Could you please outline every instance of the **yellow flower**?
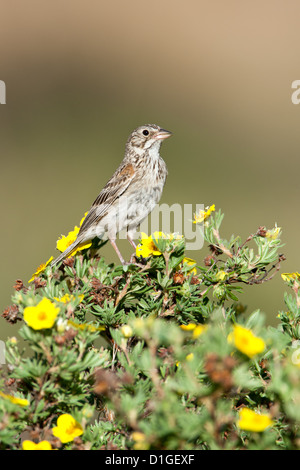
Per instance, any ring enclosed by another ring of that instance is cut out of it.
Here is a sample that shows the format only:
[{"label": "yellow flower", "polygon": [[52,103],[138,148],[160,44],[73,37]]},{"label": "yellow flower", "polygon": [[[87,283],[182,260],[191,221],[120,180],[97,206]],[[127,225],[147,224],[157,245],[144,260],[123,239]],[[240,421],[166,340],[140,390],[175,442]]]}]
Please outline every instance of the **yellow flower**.
[{"label": "yellow flower", "polygon": [[17,338],[14,336],[9,338],[9,342],[14,345],[16,345],[18,342]]},{"label": "yellow flower", "polygon": [[78,330],[85,331],[83,330],[87,330],[91,332],[101,331],[105,330],[105,328],[104,326],[100,326],[98,327],[92,324],[84,323],[77,323],[71,320],[68,320],[67,325],[72,327]]},{"label": "yellow flower", "polygon": [[[172,233],[167,235],[166,234],[162,234],[164,235],[164,238],[166,238],[172,241],[178,241],[183,239],[184,238],[183,235],[176,233]],[[161,232],[154,232],[157,233],[161,234]]]},{"label": "yellow flower", "polygon": [[193,333],[193,338],[197,338],[198,337],[207,329],[207,325],[190,323],[186,325],[180,325],[180,328],[185,331],[192,331]]},{"label": "yellow flower", "polygon": [[125,338],[129,338],[133,335],[133,331],[131,327],[128,325],[123,325],[120,329],[120,330],[122,334]]},{"label": "yellow flower", "polygon": [[53,304],[49,299],[44,298],[35,306],[30,306],[25,308],[23,316],[26,323],[32,328],[36,330],[51,328],[54,324],[57,316],[60,310],[60,309]]},{"label": "yellow flower", "polygon": [[193,267],[188,270],[188,273],[195,275],[197,274],[197,270],[195,266],[194,265],[196,264],[196,261],[190,258],[186,257],[185,257],[182,262],[183,265],[188,266],[193,266]]},{"label": "yellow flower", "polygon": [[207,330],[207,325],[204,325],[201,324],[197,325],[193,332],[193,338],[197,338],[198,337],[204,332]]},{"label": "yellow flower", "polygon": [[274,423],[269,414],[260,414],[248,408],[244,407],[239,412],[239,419],[237,423],[238,427],[242,430],[256,432],[261,432],[270,426],[272,426]]},{"label": "yellow flower", "polygon": [[274,225],[276,226],[272,229],[267,231],[266,234],[266,238],[273,240],[277,239],[280,234],[281,230],[281,227],[277,227],[277,225]]},{"label": "yellow flower", "polygon": [[[189,362],[193,361],[194,357],[194,354],[192,353],[188,353],[190,354],[186,355],[185,359],[187,359],[185,360]],[[178,367],[180,366],[180,361],[176,361],[175,365]],[[183,326],[182,324],[181,326]]]},{"label": "yellow flower", "polygon": [[37,444],[32,441],[28,440],[24,440],[22,443],[22,449],[25,450],[52,450],[52,446],[51,446],[50,442],[49,442],[45,440],[41,441],[38,443]]},{"label": "yellow flower", "polygon": [[59,438],[63,444],[65,443],[73,441],[73,439],[83,434],[83,429],[80,423],[79,423],[69,414],[63,414],[58,417],[57,422],[57,426],[52,429],[52,432],[54,436]]},{"label": "yellow flower", "polygon": [[0,397],[1,397],[10,401],[11,403],[19,405],[25,407],[29,405],[29,401],[26,399],[19,398],[11,395],[6,394],[1,391],[0,392]]},{"label": "yellow flower", "polygon": [[[59,251],[64,252],[70,245],[76,241],[80,228],[88,212],[87,211],[82,219],[81,219],[79,227],[75,226],[73,230],[69,232],[67,236],[63,236],[59,239],[57,241],[56,246]],[[78,251],[81,251],[88,248],[92,245],[92,242],[88,242],[80,245],[69,254],[68,258],[75,255]]]},{"label": "yellow flower", "polygon": [[227,278],[228,274],[224,271],[222,270],[218,272],[216,276],[216,280],[219,281],[223,281]]},{"label": "yellow flower", "polygon": [[195,329],[196,328],[196,324],[192,323],[190,323],[186,325],[184,324],[180,325],[180,328],[185,331],[190,331]]},{"label": "yellow flower", "polygon": [[40,265],[39,266],[36,271],[32,276],[30,280],[28,281],[29,283],[33,281],[35,278],[39,276],[39,274],[43,272],[51,261],[53,260],[53,256],[51,256],[47,262]]},{"label": "yellow flower", "polygon": [[165,234],[161,232],[154,232],[153,235],[148,236],[144,233],[142,231],[141,236],[141,243],[137,245],[136,250],[136,256],[146,258],[150,256],[157,256],[161,255],[161,253],[157,248],[154,240],[160,238],[166,238]]},{"label": "yellow flower", "polygon": [[213,211],[215,211],[215,204],[214,204],[209,207],[206,207],[205,210],[200,210],[199,213],[194,215],[194,219],[193,223],[195,224],[199,224],[203,222],[210,216]]},{"label": "yellow flower", "polygon": [[[72,301],[77,300],[76,296],[66,293],[65,295],[59,298],[55,297],[53,298],[57,301],[66,304],[71,302]],[[81,303],[84,297],[83,293],[78,296],[79,302],[80,303]]]},{"label": "yellow flower", "polygon": [[257,354],[263,352],[265,348],[265,343],[262,338],[255,336],[250,329],[245,328],[239,325],[235,325],[232,333],[228,334],[228,342],[233,343],[236,348],[240,351],[246,355],[251,358]]},{"label": "yellow flower", "polygon": [[131,438],[136,442],[140,442],[144,440],[145,438],[145,434],[144,434],[140,432],[136,431],[131,434]]},{"label": "yellow flower", "polygon": [[298,272],[294,272],[292,273],[282,273],[281,275],[282,279],[286,282],[293,281],[300,281],[300,274]]},{"label": "yellow flower", "polygon": [[140,432],[136,431],[131,434],[131,436],[132,440],[136,442],[135,443],[133,446],[133,449],[136,450],[148,450],[150,446],[146,439],[146,435]]},{"label": "yellow flower", "polygon": [[186,356],[186,360],[190,362],[191,361],[194,359],[194,355],[195,354],[191,353]]},{"label": "yellow flower", "polygon": [[136,252],[136,256],[146,258],[150,256],[158,256],[162,254],[159,250],[157,246],[157,240],[162,239],[168,240],[176,243],[177,242],[183,239],[183,235],[180,235],[176,233],[166,234],[159,231],[155,231],[152,235],[148,236],[144,232],[141,233],[141,243],[137,245]]}]

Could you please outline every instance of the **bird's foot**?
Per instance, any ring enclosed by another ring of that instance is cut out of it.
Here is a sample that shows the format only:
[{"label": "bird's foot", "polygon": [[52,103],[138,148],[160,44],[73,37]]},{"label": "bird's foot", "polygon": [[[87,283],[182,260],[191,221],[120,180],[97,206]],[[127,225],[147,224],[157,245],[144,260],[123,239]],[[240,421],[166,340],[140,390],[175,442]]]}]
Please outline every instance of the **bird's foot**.
[{"label": "bird's foot", "polygon": [[144,263],[137,262],[137,258],[136,258],[135,254],[132,254],[130,258],[129,262],[127,262],[123,261],[122,264],[124,266],[128,266],[132,265],[137,266],[141,268],[145,268],[145,265],[148,263],[142,264]]}]

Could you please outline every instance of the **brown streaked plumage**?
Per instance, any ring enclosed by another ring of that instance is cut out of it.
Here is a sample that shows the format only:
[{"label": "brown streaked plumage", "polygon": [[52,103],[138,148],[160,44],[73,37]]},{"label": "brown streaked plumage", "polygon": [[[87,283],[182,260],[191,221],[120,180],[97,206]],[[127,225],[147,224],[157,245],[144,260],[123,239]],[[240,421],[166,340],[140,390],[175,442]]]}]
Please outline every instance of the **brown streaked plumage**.
[{"label": "brown streaked plumage", "polygon": [[121,262],[126,264],[115,242],[117,233],[123,229],[127,229],[127,237],[132,246],[135,247],[132,235],[140,224],[153,209],[160,199],[167,175],[167,169],[164,161],[160,156],[159,152],[162,141],[170,136],[171,132],[165,130],[156,125],[148,124],[137,128],[131,134],[126,143],[124,159],[112,177],[104,187],[92,205],[81,227],[76,241],[56,259],[52,262],[52,266],[58,263],[73,252],[75,248],[97,236],[101,239],[108,237]]}]

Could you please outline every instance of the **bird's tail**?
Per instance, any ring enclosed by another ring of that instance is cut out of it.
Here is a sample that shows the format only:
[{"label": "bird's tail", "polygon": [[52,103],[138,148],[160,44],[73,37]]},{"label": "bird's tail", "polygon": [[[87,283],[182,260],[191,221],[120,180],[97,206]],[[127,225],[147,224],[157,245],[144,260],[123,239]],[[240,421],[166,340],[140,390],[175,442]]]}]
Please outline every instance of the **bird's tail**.
[{"label": "bird's tail", "polygon": [[51,266],[52,267],[56,265],[66,257],[73,251],[74,251],[76,247],[82,243],[82,240],[78,239],[80,240],[77,239],[62,253],[54,260],[52,261]]}]

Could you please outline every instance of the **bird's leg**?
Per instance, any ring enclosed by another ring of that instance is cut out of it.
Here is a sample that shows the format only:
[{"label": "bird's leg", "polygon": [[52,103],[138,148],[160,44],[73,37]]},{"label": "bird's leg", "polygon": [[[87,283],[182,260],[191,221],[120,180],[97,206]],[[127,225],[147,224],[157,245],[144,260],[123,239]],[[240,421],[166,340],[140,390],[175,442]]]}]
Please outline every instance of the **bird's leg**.
[{"label": "bird's leg", "polygon": [[111,239],[110,237],[111,246],[112,245],[120,260],[123,266],[124,265],[126,264],[124,259],[121,254],[116,244],[115,239]]},{"label": "bird's leg", "polygon": [[135,251],[136,249],[136,245],[132,238],[129,234],[128,232],[127,234],[127,238],[129,242],[132,246],[134,249]]},{"label": "bird's leg", "polygon": [[[122,264],[123,265],[136,264],[137,266],[144,267],[142,264],[136,263],[133,262],[133,258],[135,257],[135,251],[132,255],[129,263],[125,262],[125,261],[120,252],[116,244],[115,239],[110,238],[111,245],[112,245],[120,260]],[[127,235],[127,237],[132,246],[136,249],[136,246],[133,240],[130,236]]]},{"label": "bird's leg", "polygon": [[131,255],[130,259],[129,264],[135,264],[137,266],[144,268],[145,266],[144,264],[138,263],[137,262],[136,251],[136,247],[137,247],[134,241],[133,240],[132,236],[127,231],[127,238],[130,243],[134,249],[134,253]]},{"label": "bird's leg", "polygon": [[134,248],[134,252],[131,256],[130,259],[130,263],[134,263],[134,258],[136,261],[136,247],[137,247],[131,235],[131,233],[130,235],[128,231],[127,233],[127,238],[129,242],[132,246]]}]

